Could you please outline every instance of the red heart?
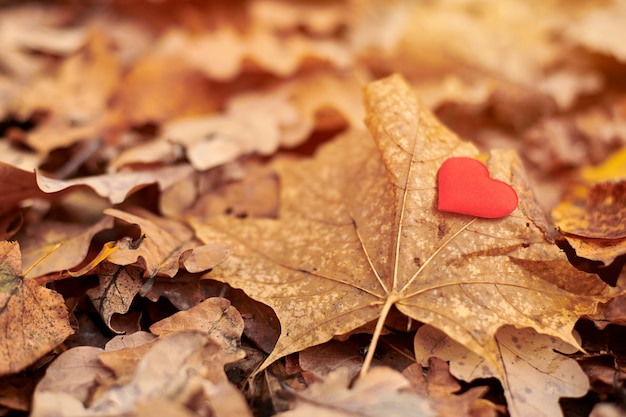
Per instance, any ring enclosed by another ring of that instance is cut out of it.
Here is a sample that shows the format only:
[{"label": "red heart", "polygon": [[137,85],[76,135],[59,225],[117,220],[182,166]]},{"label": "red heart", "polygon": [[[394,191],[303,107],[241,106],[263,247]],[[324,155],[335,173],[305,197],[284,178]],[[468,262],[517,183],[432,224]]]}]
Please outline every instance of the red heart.
[{"label": "red heart", "polygon": [[438,177],[438,209],[442,211],[464,214],[485,218],[500,218],[506,216],[515,210],[518,204],[518,197],[515,191],[509,184],[490,178],[487,167],[477,160],[466,157],[452,157],[443,162],[439,170]]}]

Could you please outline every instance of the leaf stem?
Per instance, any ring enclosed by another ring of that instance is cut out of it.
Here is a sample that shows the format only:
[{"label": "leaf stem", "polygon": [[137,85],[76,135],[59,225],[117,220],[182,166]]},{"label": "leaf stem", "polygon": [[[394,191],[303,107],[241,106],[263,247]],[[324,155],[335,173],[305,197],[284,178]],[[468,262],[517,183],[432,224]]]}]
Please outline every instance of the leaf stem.
[{"label": "leaf stem", "polygon": [[359,378],[365,377],[371,365],[384,324],[392,306],[396,303],[399,298],[397,294],[393,293],[388,295],[377,322],[363,365],[359,374]]}]

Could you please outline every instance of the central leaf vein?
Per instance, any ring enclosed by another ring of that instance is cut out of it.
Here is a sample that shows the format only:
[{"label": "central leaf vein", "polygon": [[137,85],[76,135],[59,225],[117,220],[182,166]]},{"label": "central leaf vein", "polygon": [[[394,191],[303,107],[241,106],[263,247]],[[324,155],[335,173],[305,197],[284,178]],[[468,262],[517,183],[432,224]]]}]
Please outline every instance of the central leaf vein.
[{"label": "central leaf vein", "polygon": [[444,249],[457,237],[478,219],[475,217],[463,226],[446,240],[440,244],[438,248],[426,259],[419,268],[408,281],[403,287],[400,291],[401,293],[405,291],[437,255]]}]

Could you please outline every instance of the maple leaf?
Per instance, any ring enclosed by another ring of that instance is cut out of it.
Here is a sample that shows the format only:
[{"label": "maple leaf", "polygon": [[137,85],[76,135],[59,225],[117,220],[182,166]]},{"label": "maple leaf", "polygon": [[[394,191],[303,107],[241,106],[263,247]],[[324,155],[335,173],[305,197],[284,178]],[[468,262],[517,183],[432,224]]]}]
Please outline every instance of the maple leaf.
[{"label": "maple leaf", "polygon": [[69,324],[67,309],[61,295],[38,284],[34,281],[21,276],[21,262],[18,243],[12,242],[0,242],[0,375],[4,375],[17,372],[23,369],[64,341],[73,331]]},{"label": "maple leaf", "polygon": [[[557,247],[546,239],[547,225],[526,183],[519,160],[513,152],[491,152],[487,164],[493,178],[510,182],[520,197],[518,209],[503,219],[483,219],[436,210],[436,174],[441,163],[450,156],[478,157],[478,151],[442,126],[426,108],[422,107],[402,77],[394,76],[370,84],[366,90],[367,123],[377,146],[365,132],[353,131],[323,148],[313,161],[277,163],[283,185],[279,220],[218,218],[204,225],[196,224],[198,236],[205,241],[225,240],[233,245],[233,255],[206,276],[243,289],[252,297],[273,307],[282,325],[281,336],[263,367],[283,356],[323,342],[379,318],[373,338],[375,343],[392,306],[411,318],[435,326],[472,351],[498,366],[494,334],[504,324],[534,328],[539,332],[555,336],[577,347],[571,331],[578,317],[595,311],[599,298],[594,296],[608,287],[597,278],[574,269]],[[374,352],[370,348],[362,372],[366,372]]]}]

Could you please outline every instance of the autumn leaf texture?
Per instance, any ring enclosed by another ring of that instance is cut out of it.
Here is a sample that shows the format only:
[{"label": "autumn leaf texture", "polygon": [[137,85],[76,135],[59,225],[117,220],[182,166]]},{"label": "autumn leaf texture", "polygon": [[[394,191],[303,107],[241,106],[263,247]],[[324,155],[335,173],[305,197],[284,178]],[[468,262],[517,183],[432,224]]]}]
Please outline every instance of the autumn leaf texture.
[{"label": "autumn leaf texture", "polygon": [[[571,330],[580,316],[594,313],[607,287],[594,276],[576,270],[546,236],[545,221],[536,215],[539,211],[517,157],[512,152],[492,151],[486,158],[492,177],[511,182],[522,200],[518,209],[504,219],[496,220],[439,212],[436,206],[436,173],[443,160],[452,156],[479,157],[478,150],[446,129],[418,101],[401,77],[394,76],[368,85],[365,94],[369,132],[353,131],[330,143],[307,165],[282,162],[276,167],[284,178],[279,219],[240,221],[225,217],[196,228],[203,241],[229,241],[234,247],[232,256],[212,270],[208,276],[244,290],[254,298],[273,307],[282,323],[281,337],[263,367],[281,357],[351,331],[373,320],[377,320],[374,345],[391,307],[420,322],[431,324],[500,369],[494,334],[504,324],[531,328],[578,346]],[[365,360],[364,374],[372,355]]]},{"label": "autumn leaf texture", "polygon": [[220,1],[133,0],[37,1],[0,1],[0,414],[40,417],[110,416],[233,417],[309,416],[474,417],[615,417],[624,415],[626,372],[626,70],[625,0],[599,2],[454,0],[256,0]]},{"label": "autumn leaf texture", "polygon": [[32,357],[40,357],[64,341],[72,332],[69,322],[69,315],[61,295],[38,284],[31,279],[23,278],[21,270],[21,262],[18,243],[2,242],[0,262],[1,267],[0,280],[0,332],[1,336],[0,349],[0,376],[21,371],[32,362]]}]

